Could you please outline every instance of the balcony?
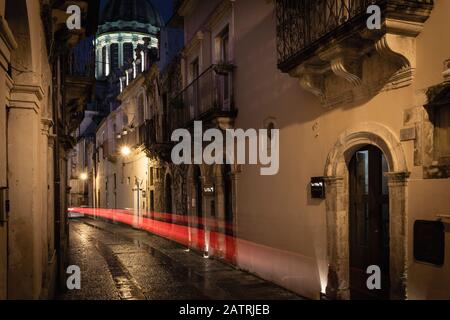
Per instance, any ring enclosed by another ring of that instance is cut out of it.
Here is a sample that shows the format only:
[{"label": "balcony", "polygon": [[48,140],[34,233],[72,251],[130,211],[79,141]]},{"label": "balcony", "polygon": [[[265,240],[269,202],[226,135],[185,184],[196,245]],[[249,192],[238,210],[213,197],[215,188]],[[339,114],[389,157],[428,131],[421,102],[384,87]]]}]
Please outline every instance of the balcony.
[{"label": "balcony", "polygon": [[69,132],[73,132],[79,125],[84,117],[84,113],[88,103],[91,99],[95,85],[94,69],[95,65],[95,56],[92,50],[81,48],[78,53],[74,48],[64,59],[65,70],[64,81],[64,92],[66,103],[66,112]]},{"label": "balcony", "polygon": [[158,119],[154,118],[150,120],[146,120],[138,129],[139,139],[139,145],[143,147],[145,152],[147,153],[149,157],[156,156],[163,159],[169,160],[170,158],[172,144],[167,141],[167,139],[162,139],[158,137],[157,128],[157,120]]},{"label": "balcony", "polygon": [[[282,71],[300,79],[301,86],[316,95],[324,105],[328,106],[369,97],[383,90],[396,89],[410,84],[412,79],[415,67],[415,39],[420,33],[433,8],[433,0],[276,0],[278,67]],[[373,12],[368,13],[368,7],[373,4],[378,5],[381,10],[381,29],[369,29],[367,23]]]},{"label": "balcony", "polygon": [[[91,99],[92,89],[94,84],[92,75],[88,73],[89,65],[86,65],[86,70],[76,69],[74,61],[74,51],[80,46],[80,42],[87,37],[95,33],[97,27],[100,4],[100,0],[54,0],[42,2],[41,13],[44,27],[46,35],[48,56],[51,64],[55,65],[56,59],[60,58],[61,72],[63,76],[62,83],[64,106],[64,110],[62,118],[63,125],[67,135],[74,131],[80,124],[84,116],[84,112],[87,102]],[[68,29],[67,25],[67,21],[71,14],[67,14],[67,9],[73,5],[79,6],[81,17],[81,28]],[[66,137],[62,139],[65,146],[70,149],[73,144],[70,137]],[[92,64],[94,64],[94,59],[92,56]],[[85,43],[90,43],[88,39]]]},{"label": "balcony", "polygon": [[136,148],[140,146],[140,132],[139,128],[126,128],[121,136],[118,140],[118,146],[127,146],[131,148]]},{"label": "balcony", "polygon": [[142,145],[146,146],[148,148],[157,143],[157,139],[155,122],[153,118],[152,120],[146,120],[139,128],[139,144]]},{"label": "balcony", "polygon": [[106,140],[105,140],[101,146],[101,147],[103,151],[103,158],[108,160],[110,162],[115,163],[117,160],[118,153],[116,149],[116,145],[114,140],[110,139]]},{"label": "balcony", "polygon": [[170,101],[172,114],[170,116],[170,129],[183,128],[188,128],[192,127],[194,121],[203,121],[213,123],[219,126],[230,121],[236,117],[237,111],[234,106],[233,95],[233,74],[234,66],[228,64],[212,65],[202,73],[199,77],[195,79],[183,90]]}]

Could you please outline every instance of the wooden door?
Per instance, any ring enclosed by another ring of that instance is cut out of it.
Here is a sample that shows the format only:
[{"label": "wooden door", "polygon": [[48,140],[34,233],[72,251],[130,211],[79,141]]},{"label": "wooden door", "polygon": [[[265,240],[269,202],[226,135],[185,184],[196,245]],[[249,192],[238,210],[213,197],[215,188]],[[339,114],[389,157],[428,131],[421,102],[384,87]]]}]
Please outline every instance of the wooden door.
[{"label": "wooden door", "polygon": [[[350,286],[352,299],[389,299],[389,196],[387,180],[384,174],[389,170],[385,157],[377,147],[367,146],[356,152],[350,163],[349,169],[350,173],[349,189],[350,193],[349,214],[350,240]],[[368,290],[367,281],[371,275],[366,273],[370,266],[378,266],[381,270],[381,290]]]}]

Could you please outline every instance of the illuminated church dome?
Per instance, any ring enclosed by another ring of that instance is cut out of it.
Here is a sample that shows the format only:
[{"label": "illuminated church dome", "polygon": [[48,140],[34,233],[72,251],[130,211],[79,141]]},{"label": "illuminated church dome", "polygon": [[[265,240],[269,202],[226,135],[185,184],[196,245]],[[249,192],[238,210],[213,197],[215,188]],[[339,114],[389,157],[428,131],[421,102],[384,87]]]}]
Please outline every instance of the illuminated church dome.
[{"label": "illuminated church dome", "polygon": [[155,31],[150,27],[160,28],[162,25],[162,19],[159,13],[149,0],[109,0],[109,1],[102,13],[100,20],[100,28],[102,33],[114,31],[135,31],[150,32]]},{"label": "illuminated church dome", "polygon": [[[95,41],[97,65],[96,72],[97,79],[102,79],[106,77],[140,57],[136,57],[136,48],[139,46],[145,46],[149,48],[158,48],[159,44],[158,39],[158,35],[163,24],[162,18],[151,2],[150,0],[109,0],[102,13],[100,19],[100,23]],[[144,56],[141,60],[145,60]]]}]

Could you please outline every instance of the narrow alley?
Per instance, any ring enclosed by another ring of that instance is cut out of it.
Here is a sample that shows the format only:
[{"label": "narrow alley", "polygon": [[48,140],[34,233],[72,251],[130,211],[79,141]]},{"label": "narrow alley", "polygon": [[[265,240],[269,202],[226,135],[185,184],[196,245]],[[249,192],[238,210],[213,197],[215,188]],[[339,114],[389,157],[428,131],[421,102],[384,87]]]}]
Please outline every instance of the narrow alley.
[{"label": "narrow alley", "polygon": [[[309,304],[322,315],[328,308],[315,307],[315,301],[367,301],[450,300],[450,40],[450,0],[0,0],[0,302],[11,302],[16,315],[15,301],[58,301],[57,305],[102,304],[143,306],[153,318],[159,309],[167,320],[171,311],[176,319],[233,319],[238,316],[284,319],[281,312],[310,316],[302,307]],[[84,308],[68,306],[63,311],[76,310],[92,317]],[[387,308],[368,308],[364,310],[384,312]]]}]

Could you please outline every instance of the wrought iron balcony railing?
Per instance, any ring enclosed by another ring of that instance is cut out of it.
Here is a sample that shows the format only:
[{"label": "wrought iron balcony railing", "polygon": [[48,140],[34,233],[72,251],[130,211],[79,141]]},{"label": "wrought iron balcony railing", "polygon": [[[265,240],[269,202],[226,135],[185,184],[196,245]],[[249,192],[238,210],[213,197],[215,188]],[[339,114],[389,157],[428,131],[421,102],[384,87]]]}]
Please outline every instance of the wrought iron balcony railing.
[{"label": "wrought iron balcony railing", "polygon": [[145,146],[146,148],[150,148],[153,145],[157,143],[157,137],[156,130],[155,119],[151,119],[153,120],[146,120],[139,128],[139,144]]},{"label": "wrought iron balcony railing", "polygon": [[95,53],[91,44],[90,45],[90,40],[84,40],[75,48],[71,50],[71,51],[67,58],[67,67],[66,65],[67,76],[71,77],[86,78],[91,81],[95,81]]},{"label": "wrought iron balcony railing", "polygon": [[164,124],[161,129],[158,124],[161,116],[157,116],[149,120],[146,120],[136,131],[139,136],[138,139],[138,145],[144,149],[142,150],[148,154],[156,155],[161,158],[167,160],[165,161],[170,161],[172,144],[169,142],[170,136],[164,133]]},{"label": "wrought iron balcony railing", "polygon": [[433,6],[433,0],[276,0],[278,53],[278,59],[279,67],[282,71],[287,72],[300,62],[311,56],[320,45],[329,40],[338,38],[346,33],[357,25],[364,28],[368,17],[367,9],[370,5],[375,4],[379,5],[385,15],[387,8],[390,15],[395,17],[397,13],[402,14],[409,14],[410,8],[424,6]]},{"label": "wrought iron balcony railing", "polygon": [[235,112],[233,101],[233,72],[234,66],[227,64],[222,64],[218,65],[212,65],[207,69],[198,77],[191,82],[187,87],[171,100],[171,111],[169,129],[173,129],[190,126],[191,123],[196,120],[206,120],[211,117],[218,116],[232,116]]}]

